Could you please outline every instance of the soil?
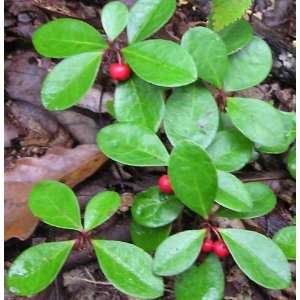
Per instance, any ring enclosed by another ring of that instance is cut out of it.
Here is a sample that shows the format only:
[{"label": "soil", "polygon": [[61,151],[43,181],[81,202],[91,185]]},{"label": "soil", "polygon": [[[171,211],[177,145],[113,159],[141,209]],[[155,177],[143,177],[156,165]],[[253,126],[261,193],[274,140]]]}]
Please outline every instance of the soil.
[{"label": "soil", "polygon": [[[95,143],[95,136],[98,130],[110,123],[112,119],[105,109],[105,102],[113,98],[114,85],[106,74],[111,58],[106,58],[102,64],[103,74],[98,78],[94,87],[83,104],[64,112],[55,113],[46,111],[40,104],[40,90],[42,81],[48,71],[57,61],[43,58],[36,54],[31,42],[32,33],[40,25],[58,17],[71,17],[86,21],[102,32],[99,15],[99,10],[109,1],[101,0],[5,0],[5,166],[6,172],[15,168],[21,158],[43,158],[47,152],[55,147],[61,147],[72,149],[79,145]],[[270,75],[260,86],[237,93],[240,95],[263,99],[272,99],[278,108],[285,111],[295,111],[295,0],[255,0],[246,17],[252,22],[255,32],[269,42],[274,54],[274,66]],[[158,177],[166,170],[162,168],[134,168],[108,161],[88,178],[80,178],[75,188],[82,210],[90,198],[96,193],[107,189],[119,192],[122,197],[122,208],[115,216],[93,233],[95,237],[125,241],[129,241],[130,208],[134,194],[156,184]],[[259,181],[269,184],[277,195],[278,203],[276,209],[266,216],[248,221],[230,221],[220,218],[215,218],[214,222],[225,227],[237,227],[255,230],[271,237],[281,228],[292,223],[295,215],[295,182],[289,175],[286,169],[286,154],[279,155],[260,155],[257,160],[246,167],[237,174],[244,182]],[[91,299],[103,300],[110,299],[120,300],[133,299],[119,292],[107,282],[97,266],[96,258],[87,251],[74,251],[54,283],[43,292],[31,298],[36,300]],[[258,286],[246,278],[230,258],[223,262],[226,277],[225,300],[290,300],[295,299],[295,263],[290,263],[293,274],[293,285],[288,289],[279,291],[267,290]],[[154,36],[177,41],[189,27],[199,24],[206,24],[211,5],[210,0],[178,0],[175,16]],[[46,241],[57,241],[72,238],[74,234],[40,223],[29,236],[22,240],[12,237],[5,242],[5,267],[8,268],[17,255],[30,246]],[[196,228],[199,224],[198,218],[186,209],[182,216],[173,226],[173,231]],[[167,289],[162,299],[167,300],[175,299],[173,289],[174,281],[172,278],[165,281]],[[5,300],[26,299],[5,292]],[[122,0],[129,6],[133,4],[135,0]],[[5,219],[15,212],[11,210],[6,212]],[[125,36],[122,36],[120,43],[124,42]]]}]

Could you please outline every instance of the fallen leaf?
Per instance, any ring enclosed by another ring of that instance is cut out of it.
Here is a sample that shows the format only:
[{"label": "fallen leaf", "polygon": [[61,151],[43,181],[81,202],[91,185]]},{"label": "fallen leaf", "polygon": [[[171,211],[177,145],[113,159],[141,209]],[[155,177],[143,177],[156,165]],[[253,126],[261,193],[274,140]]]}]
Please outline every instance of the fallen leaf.
[{"label": "fallen leaf", "polygon": [[81,145],[72,149],[68,149],[60,147],[54,147],[47,152],[46,155],[40,158],[23,158],[18,160],[14,168],[5,172],[5,229],[5,240],[15,237],[24,240],[32,234],[38,223],[37,219],[33,217],[27,205],[28,195],[33,185],[38,181],[47,179],[58,180],[65,183],[71,187],[73,187],[93,174],[107,161],[107,157],[102,154],[95,145]]}]

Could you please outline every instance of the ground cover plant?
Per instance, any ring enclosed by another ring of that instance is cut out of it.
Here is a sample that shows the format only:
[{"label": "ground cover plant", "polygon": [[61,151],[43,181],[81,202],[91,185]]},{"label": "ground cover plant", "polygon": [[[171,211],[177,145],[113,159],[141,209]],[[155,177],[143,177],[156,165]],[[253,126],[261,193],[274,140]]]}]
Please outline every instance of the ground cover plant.
[{"label": "ground cover plant", "polygon": [[[212,222],[214,215],[230,219],[250,219],[263,216],[271,212],[276,204],[276,196],[266,184],[259,182],[243,183],[237,176],[237,172],[255,160],[259,154],[280,154],[288,151],[287,168],[295,178],[295,113],[278,110],[269,102],[258,99],[235,96],[235,92],[259,85],[268,75],[272,66],[272,53],[266,42],[254,34],[251,25],[242,17],[252,1],[214,1],[207,27],[197,26],[188,29],[178,43],[150,37],[172,18],[176,5],[176,0],[160,1],[138,0],[130,11],[122,2],[112,1],[102,9],[101,18],[106,37],[83,21],[62,18],[50,22],[38,29],[33,36],[33,43],[38,53],[46,57],[62,59],[47,76],[43,83],[41,97],[43,106],[49,110],[63,110],[78,104],[102,71],[101,64],[103,58],[108,57],[114,61],[108,68],[109,75],[116,84],[113,105],[109,108],[115,122],[101,129],[96,137],[99,149],[112,160],[125,165],[139,167],[165,167],[165,173],[157,180],[157,184],[135,195],[131,210],[132,220],[130,231],[134,245],[117,241],[93,240],[91,230],[106,221],[120,206],[119,196],[114,192],[105,192],[92,199],[87,206],[82,227],[79,208],[74,194],[66,185],[52,181],[44,181],[37,184],[30,194],[29,205],[34,215],[49,225],[79,231],[78,240],[41,244],[28,249],[16,259],[8,273],[7,284],[9,290],[19,295],[33,295],[47,287],[60,271],[72,248],[94,250],[103,273],[116,288],[128,295],[145,299],[160,298],[164,292],[163,277],[175,276],[175,299],[224,299],[224,275],[221,262],[230,256],[246,276],[260,286],[270,289],[287,289],[292,282],[288,260],[295,260],[295,225],[282,229],[271,239],[255,231],[233,228],[219,228]],[[184,208],[200,217],[196,227],[171,234],[173,223],[180,218]],[[128,44],[119,46],[118,37],[126,28]],[[53,254],[51,261],[43,256]]]}]

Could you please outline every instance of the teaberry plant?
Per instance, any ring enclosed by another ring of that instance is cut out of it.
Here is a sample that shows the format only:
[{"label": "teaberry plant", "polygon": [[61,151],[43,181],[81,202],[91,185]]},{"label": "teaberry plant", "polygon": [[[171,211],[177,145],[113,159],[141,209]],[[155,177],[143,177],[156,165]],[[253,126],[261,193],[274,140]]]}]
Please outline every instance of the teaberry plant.
[{"label": "teaberry plant", "polygon": [[121,291],[130,295],[148,299],[157,298],[163,294],[163,280],[152,273],[152,257],[143,250],[134,245],[125,242],[106,240],[98,240],[93,238],[92,230],[106,221],[117,211],[121,203],[119,195],[115,192],[107,191],[96,194],[87,204],[84,216],[84,225],[82,225],[79,205],[76,196],[70,188],[64,184],[56,181],[47,180],[40,182],[33,187],[29,197],[29,205],[33,214],[44,222],[52,226],[77,231],[79,236],[76,240],[43,243],[32,247],[24,251],[14,262],[9,270],[6,282],[9,290],[18,295],[31,296],[46,288],[56,277],[73,249],[79,251],[85,248],[95,252],[101,269],[109,281]]},{"label": "teaberry plant", "polygon": [[[208,27],[195,27],[188,30],[179,43],[158,39],[144,40],[151,36],[171,18],[176,6],[176,0],[138,0],[130,11],[120,2],[111,2],[104,7],[101,14],[103,26],[107,39],[92,27],[81,21],[70,19],[59,19],[42,26],[33,34],[33,43],[39,53],[49,58],[65,58],[47,75],[42,88],[42,103],[49,111],[69,108],[81,100],[95,80],[104,54],[113,56],[116,60],[108,69],[111,79],[123,82],[116,86],[112,113],[117,122],[100,130],[96,140],[99,148],[111,159],[129,166],[144,167],[166,166],[169,170],[159,180],[158,185],[136,194],[131,212],[134,221],[131,225],[132,240],[140,248],[119,242],[92,242],[104,274],[120,290],[130,295],[147,299],[160,297],[163,292],[162,282],[159,276],[177,276],[175,284],[176,300],[203,299],[208,295],[212,299],[223,299],[224,274],[219,260],[231,255],[239,267],[250,279],[266,288],[277,289],[287,288],[290,284],[291,277],[287,259],[291,259],[289,244],[285,239],[285,231],[278,233],[274,240],[252,231],[230,228],[217,228],[213,221],[214,215],[235,219],[249,219],[265,215],[275,207],[276,197],[267,185],[257,182],[243,184],[234,173],[240,170],[261,153],[276,154],[286,152],[295,139],[295,114],[278,110],[269,103],[261,100],[235,97],[235,92],[252,87],[262,82],[269,74],[272,64],[272,54],[266,42],[254,35],[250,24],[241,17],[252,1],[213,0],[212,14],[209,18]],[[184,207],[200,216],[201,228],[183,231],[170,236],[172,222],[178,218]],[[18,282],[34,275],[35,266],[30,266],[18,274],[18,266],[16,262],[9,273],[8,282],[12,291],[18,292]],[[291,175],[295,177],[295,147],[290,150],[287,163]],[[120,47],[118,36],[126,28],[128,44]],[[157,134],[159,130],[164,131],[170,143],[168,149]],[[145,251],[154,253],[153,265],[150,256]],[[50,275],[52,280],[60,268]],[[47,286],[43,284],[31,294]],[[70,251],[73,241],[64,253]],[[25,254],[16,261],[26,258]],[[60,257],[60,267],[64,260]]]}]

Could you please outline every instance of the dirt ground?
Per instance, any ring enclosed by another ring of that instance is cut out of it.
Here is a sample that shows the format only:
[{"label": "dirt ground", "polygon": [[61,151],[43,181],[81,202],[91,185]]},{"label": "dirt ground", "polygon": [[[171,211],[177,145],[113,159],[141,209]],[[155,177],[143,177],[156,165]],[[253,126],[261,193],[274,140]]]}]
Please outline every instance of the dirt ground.
[{"label": "dirt ground", "polygon": [[[41,81],[57,61],[43,58],[35,53],[31,41],[32,32],[42,24],[58,17],[70,17],[84,20],[102,31],[99,15],[99,11],[107,1],[101,0],[5,0],[5,7],[5,237],[5,267],[7,268],[20,252],[32,245],[47,241],[57,241],[72,238],[74,234],[37,222],[26,209],[26,196],[33,182],[49,176],[65,182],[71,181],[83,209],[87,201],[97,192],[108,189],[118,191],[122,197],[122,208],[113,218],[101,226],[93,235],[104,238],[129,241],[130,208],[134,194],[156,183],[158,177],[165,168],[137,168],[124,166],[108,160],[95,147],[95,137],[98,130],[113,121],[106,110],[106,102],[113,98],[114,86],[106,74],[109,61],[105,60],[102,66],[105,74],[98,78],[95,85],[80,105],[66,111],[56,112],[48,112],[41,106],[40,99]],[[266,39],[272,49],[274,57],[274,65],[271,75],[259,86],[237,94],[262,99],[272,99],[277,107],[285,111],[295,111],[295,0],[255,0],[248,16],[256,33]],[[230,221],[220,218],[213,220],[222,227],[231,226],[255,230],[271,237],[281,228],[292,223],[295,215],[295,182],[289,175],[286,169],[286,154],[280,155],[260,155],[257,161],[249,165],[237,174],[244,182],[259,181],[268,183],[277,195],[278,203],[276,209],[266,216],[246,221]],[[79,300],[117,300],[133,299],[122,294],[106,282],[97,265],[95,256],[84,251],[72,253],[61,273],[55,281],[48,289],[31,299],[40,300],[60,300],[64,299]],[[281,291],[267,290],[256,285],[244,276],[230,258],[224,265],[226,276],[226,288],[224,300],[295,300],[295,263],[290,263],[294,280],[291,288]],[[178,0],[176,13],[166,26],[154,36],[177,41],[189,27],[205,23],[211,4],[209,0]],[[194,228],[197,224],[196,216],[185,210],[183,215],[173,226],[173,232],[186,228]],[[173,279],[166,281],[167,288],[163,300],[175,299],[172,289]],[[5,300],[26,299],[6,293]],[[122,0],[130,6],[135,0]]]}]

